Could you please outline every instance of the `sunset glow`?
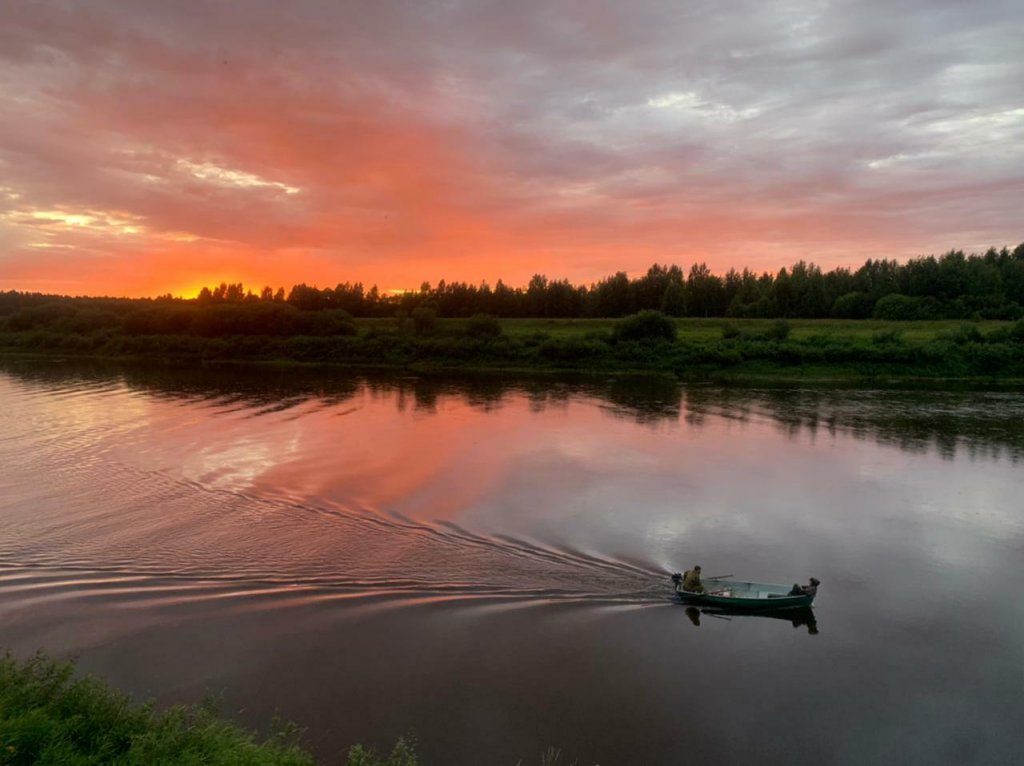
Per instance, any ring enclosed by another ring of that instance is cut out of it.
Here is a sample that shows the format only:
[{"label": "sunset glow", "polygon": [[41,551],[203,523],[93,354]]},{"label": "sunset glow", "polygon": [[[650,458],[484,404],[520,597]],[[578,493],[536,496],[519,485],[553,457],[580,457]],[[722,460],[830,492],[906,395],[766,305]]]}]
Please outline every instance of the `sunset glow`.
[{"label": "sunset glow", "polygon": [[442,279],[524,285],[535,272],[586,284],[620,270],[636,275],[655,262],[771,270],[807,258],[827,268],[864,261],[1017,244],[1024,238],[1019,208],[1024,192],[1024,60],[1018,52],[1024,12],[1014,3],[728,3],[332,3],[216,2],[179,5],[144,0],[79,2],[5,2],[0,14],[0,289],[99,295],[195,295],[202,285],[241,280],[249,288],[360,281],[399,291]]}]

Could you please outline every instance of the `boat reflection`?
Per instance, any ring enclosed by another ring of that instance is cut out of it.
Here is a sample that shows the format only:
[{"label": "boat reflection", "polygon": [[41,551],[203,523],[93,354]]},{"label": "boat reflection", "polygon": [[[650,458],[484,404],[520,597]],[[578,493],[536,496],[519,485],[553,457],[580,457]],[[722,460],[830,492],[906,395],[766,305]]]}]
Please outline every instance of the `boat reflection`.
[{"label": "boat reflection", "polygon": [[719,608],[707,608],[699,609],[694,606],[688,606],[685,611],[687,616],[695,627],[700,627],[702,616],[731,620],[736,617],[768,618],[789,621],[793,628],[806,627],[808,634],[815,635],[819,633],[815,614],[810,607],[772,611],[759,611],[755,612],[734,610]]}]

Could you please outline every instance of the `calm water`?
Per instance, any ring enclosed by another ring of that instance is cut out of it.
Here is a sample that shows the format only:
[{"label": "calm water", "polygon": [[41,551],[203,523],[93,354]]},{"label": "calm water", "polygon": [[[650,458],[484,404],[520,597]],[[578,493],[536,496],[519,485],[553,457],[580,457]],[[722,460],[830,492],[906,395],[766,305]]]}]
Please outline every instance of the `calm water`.
[{"label": "calm water", "polygon": [[[584,764],[713,764],[1018,763],[1024,754],[1018,729],[1024,714],[1024,431],[1024,394],[686,388],[663,382],[576,383],[343,378],[296,372],[199,372],[5,363],[0,371],[0,646],[79,656],[82,668],[159,703],[199,700],[207,690],[223,694],[223,712],[250,726],[265,726],[276,712],[307,728],[305,743],[330,764],[354,741],[385,746],[412,730],[428,764],[530,764],[551,744]],[[815,575],[823,581],[812,621],[697,615],[671,603],[668,574],[698,562],[706,572],[788,583]]]}]

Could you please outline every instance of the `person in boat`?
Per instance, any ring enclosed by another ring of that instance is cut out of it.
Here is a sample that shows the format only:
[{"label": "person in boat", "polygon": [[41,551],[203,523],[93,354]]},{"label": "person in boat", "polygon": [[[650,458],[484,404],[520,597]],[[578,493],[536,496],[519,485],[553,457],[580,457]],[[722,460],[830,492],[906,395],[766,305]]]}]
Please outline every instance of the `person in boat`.
[{"label": "person in boat", "polygon": [[793,596],[815,596],[820,582],[817,578],[811,577],[809,580],[809,584],[805,586],[798,584],[794,584],[788,595]]},{"label": "person in boat", "polygon": [[695,565],[692,569],[685,572],[680,586],[679,587],[680,591],[692,593],[704,593],[705,589],[701,577],[701,566]]}]

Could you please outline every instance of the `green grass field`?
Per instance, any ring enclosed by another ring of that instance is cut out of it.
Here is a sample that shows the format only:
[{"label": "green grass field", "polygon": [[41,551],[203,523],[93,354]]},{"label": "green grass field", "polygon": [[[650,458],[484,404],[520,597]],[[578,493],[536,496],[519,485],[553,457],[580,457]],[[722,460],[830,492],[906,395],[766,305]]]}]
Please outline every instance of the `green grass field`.
[{"label": "green grass field", "polygon": [[316,334],[145,334],[104,329],[82,332],[47,330],[0,332],[0,354],[155,359],[191,363],[252,362],[437,371],[581,372],[598,374],[657,373],[692,381],[833,380],[972,380],[1017,384],[1024,380],[1024,321],[926,321],[699,319],[671,319],[653,312],[624,319],[438,319],[417,323],[409,319],[346,319],[335,331]]}]

